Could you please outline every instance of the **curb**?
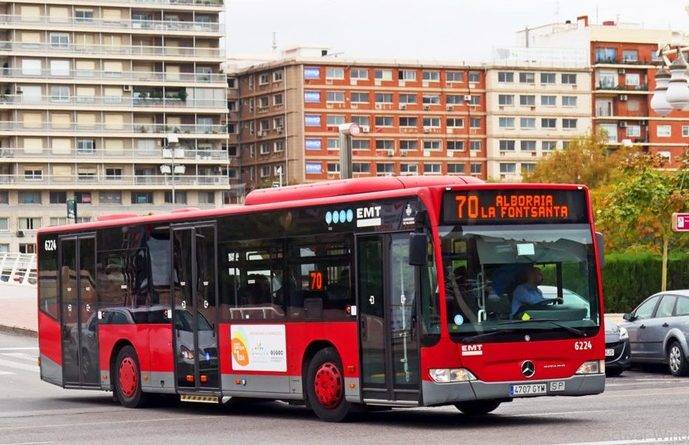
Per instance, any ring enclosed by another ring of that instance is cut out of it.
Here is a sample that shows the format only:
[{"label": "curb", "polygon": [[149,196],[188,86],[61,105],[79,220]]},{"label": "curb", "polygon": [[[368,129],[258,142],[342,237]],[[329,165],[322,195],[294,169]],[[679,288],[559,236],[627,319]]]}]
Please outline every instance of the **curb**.
[{"label": "curb", "polygon": [[0,325],[0,333],[5,333],[17,335],[27,336],[37,338],[37,332],[31,329],[24,328],[13,326]]}]

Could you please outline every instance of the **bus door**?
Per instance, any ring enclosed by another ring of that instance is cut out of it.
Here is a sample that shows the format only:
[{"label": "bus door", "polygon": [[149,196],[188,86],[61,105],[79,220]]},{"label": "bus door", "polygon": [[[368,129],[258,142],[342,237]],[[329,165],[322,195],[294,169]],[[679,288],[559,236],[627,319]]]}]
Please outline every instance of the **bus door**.
[{"label": "bus door", "polygon": [[212,224],[172,226],[172,280],[174,339],[177,389],[181,391],[192,391],[205,390],[215,392],[220,390],[220,378],[216,321],[217,317],[216,258],[216,227]]},{"label": "bus door", "polygon": [[364,401],[386,401],[412,405],[419,403],[419,346],[416,310],[416,300],[420,290],[415,267],[409,265],[409,232],[388,234],[357,236],[357,271],[359,319],[359,332],[361,352],[361,387]]},{"label": "bus door", "polygon": [[59,238],[59,268],[61,315],[61,328],[63,363],[63,381],[66,386],[96,386],[100,384],[98,348],[96,293],[96,242],[93,234],[67,236]]}]

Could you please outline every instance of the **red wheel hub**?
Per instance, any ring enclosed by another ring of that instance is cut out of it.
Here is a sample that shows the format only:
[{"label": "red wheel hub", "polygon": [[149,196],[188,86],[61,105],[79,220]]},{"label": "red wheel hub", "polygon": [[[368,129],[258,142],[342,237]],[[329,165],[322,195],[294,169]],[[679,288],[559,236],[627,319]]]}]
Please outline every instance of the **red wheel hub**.
[{"label": "red wheel hub", "polygon": [[340,403],[343,397],[343,382],[342,375],[338,367],[333,362],[326,362],[321,365],[315,373],[314,384],[315,393],[318,400],[321,405],[329,409],[336,408]]},{"label": "red wheel hub", "polygon": [[119,385],[122,392],[128,399],[135,395],[138,385],[138,374],[137,365],[131,357],[126,357],[121,361],[118,372]]}]

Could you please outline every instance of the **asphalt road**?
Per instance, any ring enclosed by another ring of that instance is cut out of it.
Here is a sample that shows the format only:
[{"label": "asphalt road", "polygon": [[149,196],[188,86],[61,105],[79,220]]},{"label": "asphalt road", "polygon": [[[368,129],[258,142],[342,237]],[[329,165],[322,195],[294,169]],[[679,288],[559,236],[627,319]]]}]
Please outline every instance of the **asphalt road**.
[{"label": "asphalt road", "polygon": [[275,402],[245,407],[222,407],[200,404],[163,404],[143,409],[126,409],[113,402],[110,393],[66,390],[39,381],[36,360],[36,344],[33,338],[0,333],[0,444],[97,443],[159,444],[268,443],[360,443],[489,444],[493,443],[528,444],[564,444],[689,443],[689,424],[686,420],[686,410],[689,400],[689,379],[672,378],[661,369],[626,372],[622,377],[609,379],[606,392],[602,395],[577,398],[546,398],[519,400],[503,405],[492,415],[480,419],[466,418],[453,408],[406,409],[365,414],[348,423],[332,424],[319,421],[307,409]]}]

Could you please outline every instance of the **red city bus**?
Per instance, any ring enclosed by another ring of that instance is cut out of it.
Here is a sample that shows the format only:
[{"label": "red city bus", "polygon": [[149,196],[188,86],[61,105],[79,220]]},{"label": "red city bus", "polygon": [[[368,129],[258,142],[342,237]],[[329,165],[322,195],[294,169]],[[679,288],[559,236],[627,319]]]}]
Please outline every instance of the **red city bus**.
[{"label": "red city bus", "polygon": [[379,177],[253,191],[240,206],[203,211],[192,209],[154,216],[112,215],[96,222],[41,229],[38,234],[39,261],[38,311],[41,379],[66,388],[110,390],[125,407],[136,407],[157,393],[178,394],[183,401],[221,402],[229,397],[273,399],[307,404],[322,420],[341,421],[354,406],[407,407],[453,405],[466,414],[484,414],[517,397],[598,394],[604,390],[604,329],[599,254],[587,188],[573,185],[486,184],[469,177]]}]

